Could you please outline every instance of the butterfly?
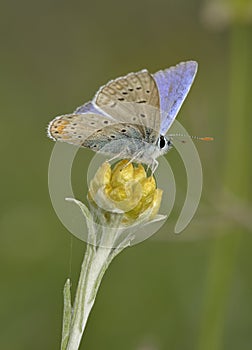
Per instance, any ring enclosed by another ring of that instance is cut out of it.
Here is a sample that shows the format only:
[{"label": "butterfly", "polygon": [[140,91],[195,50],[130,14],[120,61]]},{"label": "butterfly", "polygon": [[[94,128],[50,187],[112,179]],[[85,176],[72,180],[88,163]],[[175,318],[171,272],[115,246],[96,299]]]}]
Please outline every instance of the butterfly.
[{"label": "butterfly", "polygon": [[48,136],[56,141],[61,141],[87,148],[97,152],[104,153],[116,158],[126,158],[132,161],[149,165],[154,172],[158,164],[157,158],[167,152],[172,146],[171,139],[166,135],[177,115],[190,89],[196,75],[198,65],[196,61],[186,61],[164,70],[151,74],[145,69],[110,81],[99,89],[93,100],[79,107],[71,114],[59,116],[52,120],[48,127]]}]

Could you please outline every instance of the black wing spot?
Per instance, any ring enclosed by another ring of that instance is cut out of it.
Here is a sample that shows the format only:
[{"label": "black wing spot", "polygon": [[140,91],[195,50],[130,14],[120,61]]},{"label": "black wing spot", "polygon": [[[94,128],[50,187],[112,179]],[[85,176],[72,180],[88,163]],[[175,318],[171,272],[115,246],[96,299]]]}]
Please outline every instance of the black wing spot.
[{"label": "black wing spot", "polygon": [[146,93],[150,93],[150,90],[146,90]]},{"label": "black wing spot", "polygon": [[94,125],[95,125],[95,122],[92,122],[89,124]]},{"label": "black wing spot", "polygon": [[129,93],[125,91],[122,92],[123,95],[127,95]]},{"label": "black wing spot", "polygon": [[114,135],[109,136],[114,139],[116,136]]},{"label": "black wing spot", "polygon": [[119,101],[124,101],[124,98],[118,98]]},{"label": "black wing spot", "polygon": [[105,124],[107,124],[110,123],[106,120],[105,119],[103,123]]},{"label": "black wing spot", "polygon": [[124,133],[128,130],[125,129],[122,129],[121,132]]},{"label": "black wing spot", "polygon": [[148,101],[144,100],[139,100],[141,101],[137,101],[137,103],[146,103]]},{"label": "black wing spot", "polygon": [[140,114],[141,117],[144,118],[147,116],[144,114]]},{"label": "black wing spot", "polygon": [[57,134],[60,132],[56,131],[53,133]]},{"label": "black wing spot", "polygon": [[80,135],[78,135],[78,138],[82,138],[82,136]]},{"label": "black wing spot", "polygon": [[77,124],[78,123],[73,123],[73,126],[76,126]]},{"label": "black wing spot", "polygon": [[134,89],[132,88],[127,88],[129,89],[127,90],[132,92]]},{"label": "black wing spot", "polygon": [[139,86],[135,88],[138,90],[143,89],[141,88],[143,87]]}]

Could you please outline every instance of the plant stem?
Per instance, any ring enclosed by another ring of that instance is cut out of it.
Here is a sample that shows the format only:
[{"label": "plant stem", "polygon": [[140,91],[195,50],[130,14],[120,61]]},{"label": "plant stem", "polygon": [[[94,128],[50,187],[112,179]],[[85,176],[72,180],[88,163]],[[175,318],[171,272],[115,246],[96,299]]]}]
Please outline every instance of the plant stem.
[{"label": "plant stem", "polygon": [[61,350],[78,350],[84,330],[86,326],[89,315],[94,304],[97,293],[104,274],[114,257],[120,253],[125,248],[129,246],[134,236],[130,229],[125,236],[121,234],[125,231],[120,228],[120,225],[122,216],[117,214],[110,215],[110,224],[102,225],[104,218],[98,209],[96,213],[93,209],[93,216],[85,205],[81,202],[75,199],[67,198],[67,200],[78,205],[82,212],[86,220],[88,232],[88,240],[79,278],[73,309],[71,314],[71,304],[70,281],[68,278],[64,288],[64,309],[62,333]]},{"label": "plant stem", "polygon": [[69,350],[77,350],[81,341],[82,336],[85,329],[90,312],[92,308],[101,282],[104,274],[109,265],[115,256],[125,248],[125,244],[121,247],[115,248],[96,247],[87,243],[86,251],[81,269],[72,315],[69,337],[66,349]]},{"label": "plant stem", "polygon": [[107,261],[110,249],[100,247],[97,251],[93,245],[87,244],[85,256],[82,265],[75,299],[71,323],[68,344],[66,350],[74,350],[78,349],[87,321],[89,315],[95,300],[96,294],[104,273],[107,267]]}]

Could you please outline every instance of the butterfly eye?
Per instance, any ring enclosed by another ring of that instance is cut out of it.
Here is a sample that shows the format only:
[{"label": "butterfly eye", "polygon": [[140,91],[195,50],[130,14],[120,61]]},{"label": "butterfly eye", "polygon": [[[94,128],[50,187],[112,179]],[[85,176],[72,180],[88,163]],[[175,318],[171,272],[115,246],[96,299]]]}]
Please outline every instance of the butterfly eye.
[{"label": "butterfly eye", "polygon": [[166,146],[167,140],[163,137],[165,136],[161,135],[160,136],[158,140],[158,145],[160,149],[162,149]]}]

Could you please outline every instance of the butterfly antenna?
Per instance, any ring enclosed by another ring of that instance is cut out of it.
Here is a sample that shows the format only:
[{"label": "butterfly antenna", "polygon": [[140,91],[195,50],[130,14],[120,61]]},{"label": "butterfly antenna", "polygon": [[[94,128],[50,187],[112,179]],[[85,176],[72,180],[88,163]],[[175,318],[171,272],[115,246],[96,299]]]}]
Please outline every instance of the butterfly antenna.
[{"label": "butterfly antenna", "polygon": [[[169,134],[168,136],[172,137],[176,136],[174,137],[188,137],[192,139],[195,139],[203,141],[212,141],[215,139],[212,137],[205,137],[193,136],[177,133],[175,134]],[[181,141],[184,142],[186,141]]]}]

